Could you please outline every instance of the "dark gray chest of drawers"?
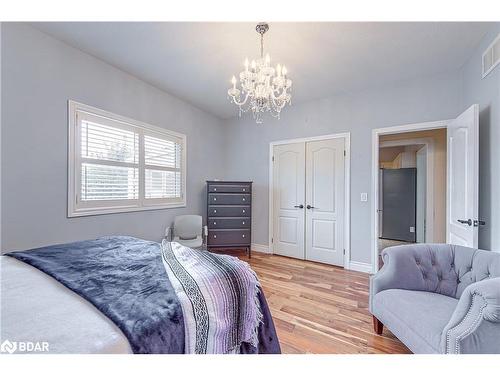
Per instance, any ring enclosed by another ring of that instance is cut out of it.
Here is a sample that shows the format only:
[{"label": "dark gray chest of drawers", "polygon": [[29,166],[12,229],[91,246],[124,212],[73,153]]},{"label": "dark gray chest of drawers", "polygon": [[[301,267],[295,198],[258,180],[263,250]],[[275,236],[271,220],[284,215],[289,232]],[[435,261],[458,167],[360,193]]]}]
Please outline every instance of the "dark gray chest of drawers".
[{"label": "dark gray chest of drawers", "polygon": [[249,257],[251,256],[251,212],[252,190],[252,182],[244,181],[207,181],[207,212],[208,242],[207,244],[209,249],[224,248],[243,248],[247,249]]}]

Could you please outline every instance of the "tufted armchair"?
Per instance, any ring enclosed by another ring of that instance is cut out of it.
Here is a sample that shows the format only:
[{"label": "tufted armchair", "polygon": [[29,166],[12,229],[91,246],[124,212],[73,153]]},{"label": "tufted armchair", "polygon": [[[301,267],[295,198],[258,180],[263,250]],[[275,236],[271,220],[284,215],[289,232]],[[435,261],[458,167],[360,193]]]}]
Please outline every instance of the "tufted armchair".
[{"label": "tufted armchair", "polygon": [[370,310],[374,318],[374,329],[380,335],[384,325],[411,350],[416,353],[500,353],[500,253],[446,244],[416,244],[387,248],[382,253],[384,264],[381,270],[370,278]]}]

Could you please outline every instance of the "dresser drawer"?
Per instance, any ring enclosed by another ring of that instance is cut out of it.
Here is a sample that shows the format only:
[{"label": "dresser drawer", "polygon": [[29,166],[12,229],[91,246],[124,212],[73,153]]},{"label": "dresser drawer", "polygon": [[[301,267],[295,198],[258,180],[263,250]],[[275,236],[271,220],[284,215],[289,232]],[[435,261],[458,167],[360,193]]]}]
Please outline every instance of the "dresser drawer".
[{"label": "dresser drawer", "polygon": [[250,244],[250,230],[235,230],[228,229],[224,230],[209,230],[208,237],[208,246],[226,246],[235,245],[242,246],[242,245],[246,246]]},{"label": "dresser drawer", "polygon": [[208,199],[210,205],[239,205],[250,204],[251,200],[251,194],[228,194],[210,193]]},{"label": "dresser drawer", "polygon": [[251,185],[249,184],[210,184],[208,187],[208,192],[211,193],[250,193],[251,191]]},{"label": "dresser drawer", "polygon": [[213,229],[241,229],[250,228],[251,221],[250,218],[209,218],[208,223],[208,228]]},{"label": "dresser drawer", "polygon": [[251,206],[209,206],[208,211],[208,216],[211,217],[250,217],[251,211]]}]

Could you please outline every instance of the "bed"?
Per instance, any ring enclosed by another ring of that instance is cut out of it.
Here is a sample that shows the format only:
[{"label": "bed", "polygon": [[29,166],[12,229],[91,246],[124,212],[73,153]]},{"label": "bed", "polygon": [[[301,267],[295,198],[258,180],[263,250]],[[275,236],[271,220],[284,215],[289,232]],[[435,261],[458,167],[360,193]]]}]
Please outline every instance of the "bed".
[{"label": "bed", "polygon": [[[10,253],[0,257],[1,277],[1,341],[8,340],[12,342],[47,342],[51,353],[184,353],[187,333],[186,318],[183,308],[161,260],[160,244],[131,237],[116,236],[47,247],[27,251]],[[238,352],[243,354],[280,353],[279,343],[264,295],[260,290],[258,301],[262,315],[258,330],[258,345],[242,342]]]}]

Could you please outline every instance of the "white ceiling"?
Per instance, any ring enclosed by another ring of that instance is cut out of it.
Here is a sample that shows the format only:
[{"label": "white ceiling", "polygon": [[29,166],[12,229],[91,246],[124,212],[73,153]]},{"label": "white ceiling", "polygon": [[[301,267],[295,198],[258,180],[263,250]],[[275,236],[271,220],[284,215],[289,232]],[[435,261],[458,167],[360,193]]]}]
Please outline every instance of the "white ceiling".
[{"label": "white ceiling", "polygon": [[[265,50],[270,53],[273,62],[285,64],[294,83],[292,103],[298,103],[322,97],[374,87],[457,69],[466,61],[491,24],[459,22],[455,23],[271,23],[265,38]],[[245,57],[256,58],[259,54],[259,38],[253,23],[126,23],[106,22],[100,23],[67,22],[63,23],[34,23],[35,27],[144,80],[221,118],[228,118],[237,115],[237,108],[228,102],[227,93],[232,75],[242,70]]]}]

